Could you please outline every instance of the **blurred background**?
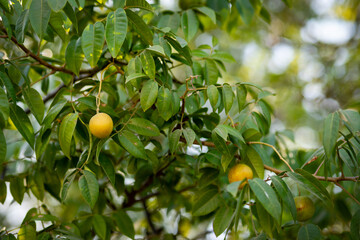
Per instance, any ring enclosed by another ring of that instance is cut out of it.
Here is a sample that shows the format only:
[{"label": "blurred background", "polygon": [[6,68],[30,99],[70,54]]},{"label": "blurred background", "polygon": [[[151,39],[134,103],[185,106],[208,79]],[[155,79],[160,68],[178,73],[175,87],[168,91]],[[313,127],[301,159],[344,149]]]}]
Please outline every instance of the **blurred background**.
[{"label": "blurred background", "polygon": [[[216,48],[230,53],[237,61],[226,66],[227,71],[222,73],[223,82],[244,81],[259,84],[269,91],[276,94],[268,99],[274,111],[272,131],[291,129],[294,133],[294,140],[293,147],[308,149],[319,147],[321,143],[321,130],[324,117],[329,113],[341,108],[347,108],[360,109],[360,61],[359,40],[360,36],[359,21],[359,0],[313,0],[293,1],[291,9],[286,4],[287,0],[263,0],[271,18],[270,22],[255,16],[250,24],[244,24],[241,18],[232,14],[229,10],[226,1],[220,0],[216,1],[208,0],[208,4],[218,13],[217,17],[222,19],[221,24],[211,24],[207,18],[200,19],[204,28],[189,45],[193,48],[203,44],[213,45],[218,40]],[[21,206],[11,200],[9,192],[5,205],[0,205],[0,225],[11,227],[20,225],[26,213],[30,208],[39,204],[27,196]],[[149,3],[159,4],[159,10],[180,11],[178,0],[154,0]],[[177,74],[189,73],[190,69],[179,69]],[[208,235],[208,239],[216,239],[214,235]],[[173,220],[169,214],[169,223]],[[108,1],[108,5],[112,5],[112,1]]]}]

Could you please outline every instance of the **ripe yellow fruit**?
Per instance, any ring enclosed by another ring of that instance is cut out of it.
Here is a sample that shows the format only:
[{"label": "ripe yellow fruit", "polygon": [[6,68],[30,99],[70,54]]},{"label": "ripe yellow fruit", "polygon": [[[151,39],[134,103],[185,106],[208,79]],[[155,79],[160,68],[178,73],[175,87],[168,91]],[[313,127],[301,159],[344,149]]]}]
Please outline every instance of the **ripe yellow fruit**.
[{"label": "ripe yellow fruit", "polygon": [[111,133],[113,129],[113,122],[111,118],[108,114],[104,113],[97,113],[97,114],[93,116],[90,120],[89,125],[90,130],[93,135],[99,138],[104,138],[108,137]]},{"label": "ripe yellow fruit", "polygon": [[315,207],[313,202],[309,197],[305,196],[298,196],[294,198],[294,199],[297,212],[297,220],[300,221],[306,221],[313,217],[315,211]]},{"label": "ripe yellow fruit", "polygon": [[[237,164],[229,170],[228,177],[230,183],[238,181],[241,181],[245,179],[252,179],[253,177],[253,172],[251,168],[245,164]],[[242,189],[247,182],[248,181],[244,182],[239,186],[239,189]]]}]

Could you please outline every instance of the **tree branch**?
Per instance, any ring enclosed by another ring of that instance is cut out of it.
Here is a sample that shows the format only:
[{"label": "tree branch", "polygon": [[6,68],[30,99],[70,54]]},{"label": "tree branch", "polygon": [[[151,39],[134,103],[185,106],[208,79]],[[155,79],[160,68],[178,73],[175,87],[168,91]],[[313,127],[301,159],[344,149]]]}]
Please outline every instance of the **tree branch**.
[{"label": "tree branch", "polygon": [[[360,180],[360,178],[359,176],[347,177],[343,176],[337,177],[329,177],[325,178],[324,176],[319,176],[313,175],[315,178],[321,181],[325,181],[332,182],[336,183],[342,181],[351,181],[356,182]],[[264,168],[267,170],[268,170],[277,174],[283,173],[285,172],[284,170],[280,170],[269,166],[264,164]],[[288,177],[288,175],[284,174],[284,177]]]},{"label": "tree branch", "polygon": [[[40,64],[54,71],[58,71],[74,75],[74,74],[71,70],[65,69],[67,68],[55,66],[47,62],[37,55],[32,52],[22,44],[18,42],[14,36],[12,36],[11,39],[12,42],[16,45],[28,55],[35,60]],[[2,30],[6,32],[3,28]]]},{"label": "tree branch", "polygon": [[147,221],[152,231],[152,233],[157,234],[158,232],[158,231],[155,226],[151,218],[151,215],[148,209],[146,204],[146,200],[142,200],[141,203],[142,201],[143,209],[144,209]]},{"label": "tree branch", "polygon": [[[334,182],[334,183],[342,181],[351,181],[355,182],[360,181],[360,176],[344,177],[346,176],[334,177],[329,177],[325,178],[324,176],[316,176],[316,174],[313,174],[314,177],[319,180],[322,181]],[[284,170],[280,170],[269,166],[264,164],[264,168],[277,174],[279,174],[285,172]],[[215,147],[215,144],[211,142],[206,141],[202,141],[201,144],[205,146],[211,147]],[[254,144],[259,142],[248,142],[248,144]],[[200,144],[199,142],[195,140],[194,143],[195,144]],[[287,177],[286,173],[283,177]]]},{"label": "tree branch", "polygon": [[136,195],[142,192],[143,191],[152,184],[155,178],[160,176],[164,173],[162,172],[167,169],[171,164],[171,163],[175,161],[175,157],[174,159],[170,161],[155,174],[148,178],[146,182],[138,189],[130,192],[125,191],[125,193],[127,196],[127,201],[123,203],[123,204],[122,208],[126,208],[131,206],[135,204],[135,203],[140,201],[135,199]]}]

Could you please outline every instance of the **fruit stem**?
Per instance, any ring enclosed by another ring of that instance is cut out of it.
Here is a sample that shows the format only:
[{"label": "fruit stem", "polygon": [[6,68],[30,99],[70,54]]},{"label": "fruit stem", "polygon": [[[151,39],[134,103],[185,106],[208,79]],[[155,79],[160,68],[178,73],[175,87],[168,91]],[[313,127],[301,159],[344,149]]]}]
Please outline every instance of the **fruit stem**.
[{"label": "fruit stem", "polygon": [[113,63],[110,63],[108,66],[101,71],[100,78],[99,89],[98,94],[96,98],[96,112],[98,115],[99,111],[100,105],[101,104],[101,100],[100,96],[102,87],[103,76],[106,70],[111,66],[112,66]]}]

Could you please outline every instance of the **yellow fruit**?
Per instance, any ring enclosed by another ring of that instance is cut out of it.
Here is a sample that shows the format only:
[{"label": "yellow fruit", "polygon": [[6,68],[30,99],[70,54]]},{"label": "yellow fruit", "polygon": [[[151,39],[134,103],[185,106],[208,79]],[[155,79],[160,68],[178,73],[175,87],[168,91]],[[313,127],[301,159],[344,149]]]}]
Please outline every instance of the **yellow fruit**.
[{"label": "yellow fruit", "polygon": [[[253,177],[253,173],[252,169],[248,166],[244,164],[237,164],[229,170],[228,177],[230,183],[238,181],[241,181],[245,179],[252,179]],[[239,186],[239,189],[242,189],[247,182],[248,181],[244,182]]]},{"label": "yellow fruit", "polygon": [[297,220],[300,221],[306,221],[313,217],[315,211],[315,207],[313,202],[309,197],[305,196],[298,196],[294,198],[297,212]]},{"label": "yellow fruit", "polygon": [[90,119],[89,126],[90,130],[93,135],[99,138],[104,138],[108,137],[111,133],[113,129],[113,122],[111,118],[108,114],[104,113],[99,113],[95,115]]}]

